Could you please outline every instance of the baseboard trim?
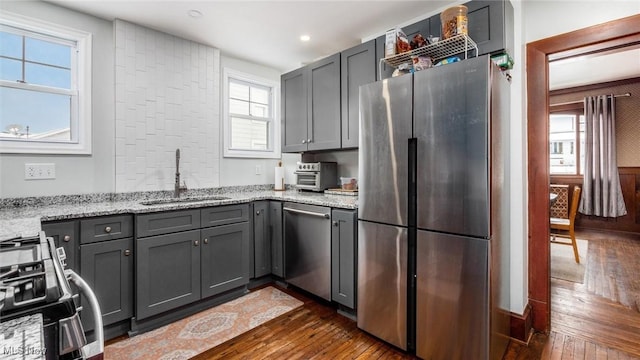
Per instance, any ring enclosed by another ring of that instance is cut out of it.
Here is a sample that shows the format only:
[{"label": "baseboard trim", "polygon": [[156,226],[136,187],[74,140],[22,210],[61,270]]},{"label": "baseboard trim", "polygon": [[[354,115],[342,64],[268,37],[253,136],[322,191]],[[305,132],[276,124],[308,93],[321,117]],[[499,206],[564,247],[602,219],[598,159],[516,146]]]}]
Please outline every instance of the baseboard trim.
[{"label": "baseboard trim", "polygon": [[510,335],[512,339],[516,341],[524,344],[528,344],[531,337],[533,333],[532,322],[532,314],[531,307],[528,303],[525,307],[524,312],[522,315],[511,312],[510,315]]}]

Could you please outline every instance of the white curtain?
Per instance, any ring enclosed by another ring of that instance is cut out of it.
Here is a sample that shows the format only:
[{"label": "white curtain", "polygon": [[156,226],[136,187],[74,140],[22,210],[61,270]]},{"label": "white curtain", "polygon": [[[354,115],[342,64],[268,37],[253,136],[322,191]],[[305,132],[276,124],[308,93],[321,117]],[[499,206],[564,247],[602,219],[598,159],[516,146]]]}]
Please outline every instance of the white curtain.
[{"label": "white curtain", "polygon": [[584,101],[585,117],[585,163],[583,187],[579,211],[584,214],[605,217],[619,217],[627,214],[621,190],[616,158],[615,115],[615,99],[613,95],[604,95],[600,96],[586,97]]}]

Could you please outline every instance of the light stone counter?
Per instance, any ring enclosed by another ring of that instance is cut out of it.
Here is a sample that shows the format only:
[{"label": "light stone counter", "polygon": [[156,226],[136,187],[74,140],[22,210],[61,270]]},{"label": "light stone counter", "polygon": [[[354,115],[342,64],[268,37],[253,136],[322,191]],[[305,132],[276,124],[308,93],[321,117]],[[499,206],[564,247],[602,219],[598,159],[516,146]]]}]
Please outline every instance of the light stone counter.
[{"label": "light stone counter", "polygon": [[0,239],[13,236],[25,236],[32,235],[41,230],[41,221],[47,221],[71,219],[120,214],[136,214],[205,207],[245,203],[260,200],[275,200],[286,201],[344,209],[357,209],[358,197],[309,192],[300,192],[296,190],[275,191],[267,186],[243,186],[222,188],[190,190],[181,197],[194,198],[212,196],[225,197],[229,199],[170,203],[151,205],[142,205],[142,201],[169,198],[173,195],[169,191],[83,195],[28,198],[0,199]]},{"label": "light stone counter", "polygon": [[0,323],[0,357],[5,360],[29,360],[44,359],[46,352],[43,340],[43,318],[41,313],[25,316]]}]

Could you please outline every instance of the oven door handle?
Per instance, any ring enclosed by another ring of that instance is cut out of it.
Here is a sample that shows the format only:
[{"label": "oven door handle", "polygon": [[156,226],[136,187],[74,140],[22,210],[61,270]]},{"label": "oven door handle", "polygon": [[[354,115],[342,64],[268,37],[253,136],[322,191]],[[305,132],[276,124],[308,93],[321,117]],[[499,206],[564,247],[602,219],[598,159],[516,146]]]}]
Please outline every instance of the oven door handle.
[{"label": "oven door handle", "polygon": [[95,356],[101,356],[104,352],[104,335],[102,315],[99,304],[95,295],[95,294],[88,284],[75,272],[72,270],[68,269],[64,271],[67,276],[78,288],[86,297],[92,309],[95,327],[95,341],[82,347],[83,359],[89,359]]}]

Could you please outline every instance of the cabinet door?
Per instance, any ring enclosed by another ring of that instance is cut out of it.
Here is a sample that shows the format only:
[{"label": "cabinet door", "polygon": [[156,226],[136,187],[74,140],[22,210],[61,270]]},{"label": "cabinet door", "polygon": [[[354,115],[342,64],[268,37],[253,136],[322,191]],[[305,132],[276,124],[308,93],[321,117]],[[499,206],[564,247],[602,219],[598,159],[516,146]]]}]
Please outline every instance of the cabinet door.
[{"label": "cabinet door", "polygon": [[350,308],[355,308],[356,300],[356,269],[357,261],[356,257],[357,251],[356,245],[357,241],[356,212],[354,211],[333,209],[332,215],[332,300]]},{"label": "cabinet door", "polygon": [[256,278],[267,275],[271,273],[271,245],[269,201],[256,201],[254,204],[254,213],[253,217],[254,231],[254,273]]},{"label": "cabinet door", "polygon": [[513,9],[511,3],[506,0],[495,1],[487,0],[476,0],[465,3],[468,8],[468,28],[469,36],[478,44],[478,55],[499,53],[505,50],[513,50]]},{"label": "cabinet door", "polygon": [[281,116],[282,152],[299,152],[307,150],[307,127],[308,105],[307,88],[308,84],[306,66],[283,75],[281,78],[281,108],[282,112]]},{"label": "cabinet door", "polygon": [[282,203],[277,201],[271,201],[269,205],[270,215],[270,219],[271,251],[272,249],[271,258],[271,274],[281,277],[284,277],[284,244],[283,231],[282,208]]},{"label": "cabinet door", "polygon": [[53,237],[56,247],[61,247],[65,250],[67,268],[71,269],[79,273],[78,264],[78,252],[79,240],[76,235],[79,234],[79,227],[77,221],[63,221],[61,222],[50,222],[42,224],[42,229],[45,233],[47,237]]},{"label": "cabinet door", "polygon": [[136,319],[143,319],[192,302],[200,299],[200,230],[193,230],[184,232],[137,239],[136,264],[137,285],[136,290]]},{"label": "cabinet door", "polygon": [[[90,286],[95,293],[99,303],[104,325],[108,325],[133,317],[133,258],[132,254],[133,244],[133,238],[122,239],[81,245],[81,276]],[[93,330],[95,326],[90,306],[84,306],[81,315],[84,330]],[[89,304],[83,296],[82,303]]]},{"label": "cabinet door", "polygon": [[341,55],[341,68],[342,74],[341,78],[342,114],[342,148],[349,148],[358,147],[359,121],[359,86],[376,81],[376,69],[375,40],[371,40],[342,52]]},{"label": "cabinet door", "polygon": [[318,61],[308,66],[309,76],[309,98],[307,136],[307,150],[316,150],[337,149],[341,147],[341,140],[340,71],[340,53],[338,53]]},{"label": "cabinet door", "polygon": [[249,222],[247,222],[201,229],[203,242],[201,250],[202,278],[202,298],[207,297],[248,284],[250,273],[249,265],[250,229]]}]

